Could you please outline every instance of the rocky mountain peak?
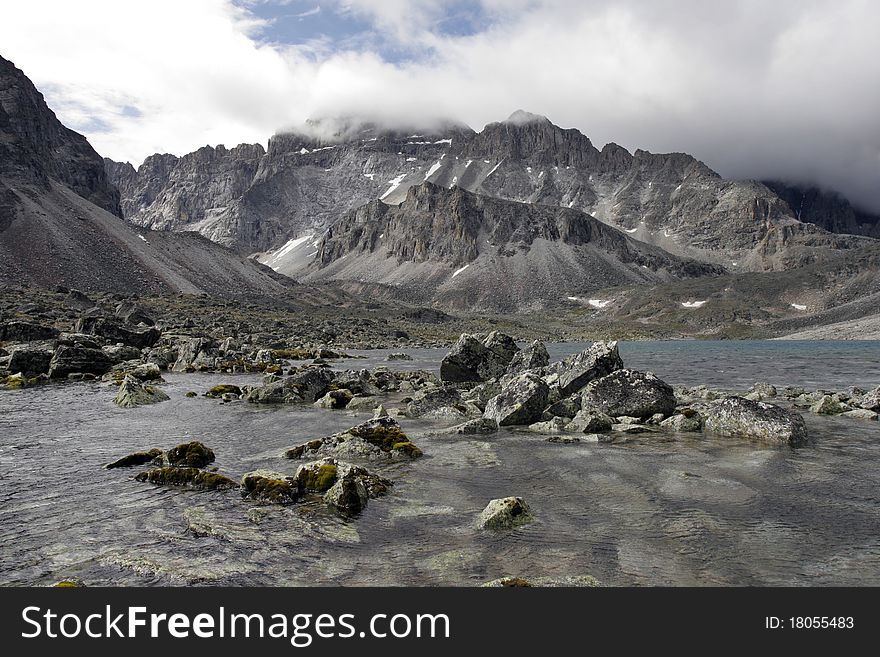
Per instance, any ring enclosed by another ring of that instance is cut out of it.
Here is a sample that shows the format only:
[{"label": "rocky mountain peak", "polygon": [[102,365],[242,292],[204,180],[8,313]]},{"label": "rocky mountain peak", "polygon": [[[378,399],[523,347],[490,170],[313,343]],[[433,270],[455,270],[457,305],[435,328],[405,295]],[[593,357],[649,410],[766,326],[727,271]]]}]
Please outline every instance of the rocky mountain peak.
[{"label": "rocky mountain peak", "polygon": [[50,180],[62,183],[84,198],[120,217],[119,191],[108,180],[102,159],[94,150],[84,136],[65,127],[46,104],[43,96],[26,76],[8,60],[0,57],[0,176],[48,186]]},{"label": "rocky mountain peak", "polygon": [[521,109],[517,109],[506,119],[505,123],[516,125],[523,125],[531,123],[550,123],[550,120],[546,116],[533,113]]}]

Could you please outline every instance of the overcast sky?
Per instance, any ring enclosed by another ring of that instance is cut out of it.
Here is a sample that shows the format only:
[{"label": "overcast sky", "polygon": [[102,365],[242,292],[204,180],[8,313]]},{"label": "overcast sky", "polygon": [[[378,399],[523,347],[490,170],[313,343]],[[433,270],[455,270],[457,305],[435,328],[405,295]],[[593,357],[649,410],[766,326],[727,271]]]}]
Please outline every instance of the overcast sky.
[{"label": "overcast sky", "polygon": [[880,2],[869,0],[613,0],[301,0],[27,0],[0,0],[0,53],[18,65],[35,82],[63,122],[86,135],[101,155],[137,163],[153,152],[187,153],[204,144],[265,142],[270,134],[312,116],[362,114],[412,122],[446,117],[461,120],[477,129],[520,108],[543,114],[561,126],[579,128],[599,147],[611,140],[631,149],[690,152],[729,178],[775,177],[820,183],[880,212]]}]

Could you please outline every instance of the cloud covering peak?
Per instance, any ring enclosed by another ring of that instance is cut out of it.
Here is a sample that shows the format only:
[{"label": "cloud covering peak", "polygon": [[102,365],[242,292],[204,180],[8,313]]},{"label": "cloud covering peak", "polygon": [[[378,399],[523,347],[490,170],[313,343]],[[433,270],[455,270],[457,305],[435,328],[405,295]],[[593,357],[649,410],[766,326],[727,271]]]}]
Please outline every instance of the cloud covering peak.
[{"label": "cloud covering peak", "polygon": [[557,125],[579,128],[598,145],[613,141],[631,149],[689,152],[729,178],[774,178],[819,184],[841,192],[864,207],[880,211],[880,46],[873,32],[880,21],[880,3],[863,0],[698,1],[694,0],[484,0],[476,2],[417,0],[298,2],[294,0],[214,0],[68,3],[34,0],[5,8],[0,33],[3,53],[35,81],[63,122],[86,134],[99,152],[112,158],[138,162],[153,152],[185,153],[207,143],[265,142],[271,133],[317,116],[380,116],[386,124],[417,125],[457,119],[478,129],[520,106],[547,116]]}]

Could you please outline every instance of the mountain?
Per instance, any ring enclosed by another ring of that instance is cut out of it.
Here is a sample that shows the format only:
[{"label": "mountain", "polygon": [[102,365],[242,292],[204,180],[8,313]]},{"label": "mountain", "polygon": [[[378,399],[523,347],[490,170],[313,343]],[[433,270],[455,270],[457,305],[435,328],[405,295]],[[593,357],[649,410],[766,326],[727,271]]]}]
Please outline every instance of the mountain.
[{"label": "mountain", "polygon": [[386,291],[388,296],[411,303],[431,303],[466,310],[520,311],[544,307],[548,300],[558,301],[614,285],[651,284],[683,278],[719,275],[724,269],[674,256],[657,247],[637,241],[578,210],[509,201],[425,182],[410,188],[401,204],[391,206],[377,199],[346,214],[328,230],[322,241],[291,250],[288,262],[298,264],[282,270],[305,281],[335,281]]},{"label": "mountain", "polygon": [[765,181],[765,185],[786,202],[798,220],[814,224],[826,230],[837,233],[845,233],[880,238],[880,215],[858,209],[838,193],[825,191],[814,186],[793,184],[780,181]]},{"label": "mountain", "polygon": [[269,252],[260,259],[285,270],[284,253],[306,239],[314,240],[346,212],[377,198],[389,204],[400,204],[410,187],[427,181],[508,200],[578,209],[639,239],[679,255],[725,266],[734,271],[780,270],[800,266],[824,257],[829,250],[856,248],[865,243],[860,237],[833,234],[812,223],[800,222],[788,202],[761,182],[726,181],[697,159],[683,153],[655,154],[607,143],[600,151],[579,130],[559,128],[545,117],[518,111],[505,121],[488,124],[479,134],[462,125],[450,124],[412,132],[348,120],[342,130],[319,130],[322,122],[271,138],[265,154],[260,147],[206,148],[180,158],[165,155],[149,157],[139,169],[108,162],[108,173],[121,190],[125,217],[138,225],[171,230],[194,230],[244,253]]},{"label": "mountain", "polygon": [[83,136],[63,126],[27,77],[10,62],[0,57],[0,282],[32,283],[51,288],[60,284],[88,291],[132,292],[142,294],[178,292],[195,294],[206,293],[224,297],[281,294],[294,285],[292,281],[195,233],[168,233],[139,230],[122,219],[118,192],[108,178],[104,162]]}]

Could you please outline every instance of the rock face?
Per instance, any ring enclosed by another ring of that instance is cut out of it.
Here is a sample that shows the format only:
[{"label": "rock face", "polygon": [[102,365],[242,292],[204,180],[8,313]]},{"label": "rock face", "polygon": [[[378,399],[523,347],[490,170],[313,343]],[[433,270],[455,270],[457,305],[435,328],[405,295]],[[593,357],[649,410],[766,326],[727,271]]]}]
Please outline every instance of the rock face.
[{"label": "rock face", "polygon": [[440,364],[440,376],[443,381],[456,383],[463,382],[478,382],[493,378],[499,377],[505,373],[514,357],[520,351],[510,336],[497,332],[492,332],[483,338],[463,333]]},{"label": "rock face", "polygon": [[582,393],[582,409],[596,410],[612,417],[627,416],[638,418],[647,418],[657,413],[667,417],[675,411],[676,400],[672,387],[649,372],[643,373],[632,370],[623,369],[591,382]]},{"label": "rock face", "polygon": [[498,530],[510,529],[532,522],[529,506],[522,497],[509,497],[491,500],[481,513],[476,523],[481,529]]},{"label": "rock face", "polygon": [[733,396],[714,402],[703,413],[705,431],[727,436],[736,436],[764,442],[785,444],[796,446],[806,443],[808,439],[807,430],[803,419],[800,414],[769,403],[749,400]]},{"label": "rock face", "polygon": [[88,292],[92,290],[154,294],[181,293],[195,294],[208,293],[223,297],[248,297],[284,293],[293,282],[194,233],[172,235],[137,229],[121,219],[119,192],[109,179],[103,162],[83,136],[63,127],[28,78],[10,62],[0,57],[0,282],[33,283],[49,288],[62,284]]},{"label": "rock face", "polygon": [[484,413],[484,418],[495,421],[499,426],[522,425],[528,425],[540,419],[543,411],[547,404],[549,388],[545,382],[537,375],[530,373],[526,373],[517,377],[498,395],[489,400]]},{"label": "rock face", "polygon": [[811,223],[831,232],[866,236],[880,238],[880,216],[854,208],[845,198],[837,194],[810,186],[788,184],[780,181],[764,181],[765,185],[786,202],[792,212],[800,221]]},{"label": "rock face", "polygon": [[114,400],[115,405],[125,408],[131,408],[139,406],[148,405],[169,400],[168,395],[158,388],[150,385],[146,385],[133,376],[126,376],[120,385],[119,390]]},{"label": "rock face", "polygon": [[597,342],[582,352],[566,359],[560,364],[558,369],[559,377],[558,381],[560,396],[566,397],[579,391],[592,381],[605,376],[623,368],[623,363],[618,350],[618,345],[616,341],[609,342]]}]

